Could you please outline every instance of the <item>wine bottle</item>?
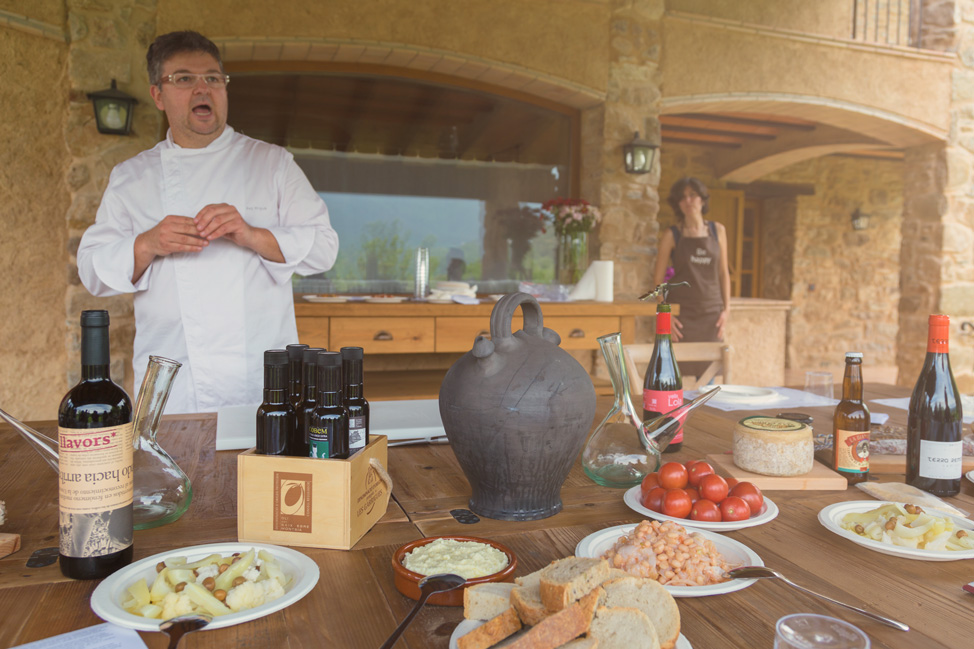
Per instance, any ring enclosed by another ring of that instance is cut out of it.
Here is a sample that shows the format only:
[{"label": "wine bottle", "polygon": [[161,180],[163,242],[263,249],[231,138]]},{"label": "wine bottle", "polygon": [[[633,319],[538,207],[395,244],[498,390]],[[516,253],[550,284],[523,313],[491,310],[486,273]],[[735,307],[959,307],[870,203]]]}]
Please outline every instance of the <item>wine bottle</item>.
[{"label": "wine bottle", "polygon": [[89,310],[81,313],[81,381],[63,397],[58,412],[59,471],[59,563],[63,575],[75,579],[101,579],[131,562],[133,557],[133,429],[131,400],[122,388],[112,381],[110,375],[109,316],[106,310]]},{"label": "wine bottle", "polygon": [[285,347],[289,358],[289,371],[290,375],[289,386],[289,397],[292,407],[297,411],[300,407],[304,397],[301,383],[302,377],[303,351],[309,347],[307,344],[290,344]]},{"label": "wine bottle", "polygon": [[359,347],[342,347],[343,369],[344,404],[348,412],[349,422],[349,444],[348,451],[350,456],[369,444],[369,403],[364,397],[363,358],[363,349]]},{"label": "wine bottle", "polygon": [[[656,328],[654,347],[645,376],[643,402],[643,415],[644,421],[652,420],[682,405],[683,401],[682,377],[673,352],[671,336],[671,306],[664,302],[657,305]],[[675,452],[682,448],[683,424],[663,452]]]},{"label": "wine bottle", "polygon": [[846,478],[850,486],[867,480],[869,467],[870,414],[863,400],[863,386],[861,368],[863,355],[858,352],[850,352],[845,355],[845,368],[841,400],[834,411],[833,422],[833,451],[832,468]]},{"label": "wine bottle", "polygon": [[303,398],[296,409],[296,424],[294,437],[288,441],[286,454],[290,456],[309,457],[310,450],[309,441],[309,432],[311,417],[316,407],[317,392],[316,387],[317,365],[317,353],[326,351],[322,348],[308,347],[303,350],[301,368],[302,378],[300,382]]},{"label": "wine bottle", "polygon": [[349,438],[348,413],[343,403],[342,382],[343,360],[341,354],[334,352],[321,352],[317,358],[317,405],[311,417],[309,430],[310,448],[310,458],[347,458],[349,454],[348,442]]},{"label": "wine bottle", "polygon": [[926,358],[909,402],[907,434],[907,458],[906,483],[939,496],[952,496],[959,493],[962,473],[962,447],[961,434],[963,415],[960,394],[952,373],[948,353],[949,317],[945,315],[930,315]]},{"label": "wine bottle", "polygon": [[296,424],[296,414],[289,400],[289,359],[287,350],[266,350],[264,354],[264,379],[263,402],[258,408],[256,416],[256,453],[271,455],[286,455],[288,442],[293,437]]}]

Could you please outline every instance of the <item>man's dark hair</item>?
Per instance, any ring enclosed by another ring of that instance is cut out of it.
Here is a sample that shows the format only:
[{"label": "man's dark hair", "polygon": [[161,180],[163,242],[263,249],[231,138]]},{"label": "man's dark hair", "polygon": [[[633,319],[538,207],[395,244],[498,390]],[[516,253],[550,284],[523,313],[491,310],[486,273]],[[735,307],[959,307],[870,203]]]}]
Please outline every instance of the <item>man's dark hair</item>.
[{"label": "man's dark hair", "polygon": [[702,214],[707,214],[709,210],[709,191],[702,181],[694,177],[684,177],[676,182],[671,188],[667,201],[672,208],[679,221],[683,221],[685,217],[679,205],[684,196],[685,188],[689,186],[703,201]]},{"label": "man's dark hair", "polygon": [[158,85],[162,79],[162,69],[165,62],[176,54],[200,52],[211,55],[219,64],[221,72],[224,72],[219,49],[212,41],[195,31],[178,31],[161,35],[150,45],[146,56],[150,85]]}]

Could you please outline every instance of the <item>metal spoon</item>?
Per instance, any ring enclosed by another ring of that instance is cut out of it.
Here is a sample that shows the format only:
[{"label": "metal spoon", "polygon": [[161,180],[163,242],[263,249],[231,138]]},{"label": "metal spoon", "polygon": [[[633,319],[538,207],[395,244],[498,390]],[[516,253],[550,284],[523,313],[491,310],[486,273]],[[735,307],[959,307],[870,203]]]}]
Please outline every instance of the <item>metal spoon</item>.
[{"label": "metal spoon", "polygon": [[733,579],[749,579],[778,578],[793,587],[808,594],[821,598],[902,631],[909,631],[910,627],[905,624],[836,600],[803,587],[791,581],[778,571],[762,566],[747,566],[733,569],[724,574]]},{"label": "metal spoon", "polygon": [[161,622],[158,629],[169,636],[169,642],[168,649],[176,649],[183,635],[189,633],[199,630],[207,626],[212,621],[212,616],[205,614],[190,614],[177,617]]},{"label": "metal spoon", "polygon": [[467,582],[464,578],[454,574],[438,574],[428,576],[419,581],[420,597],[414,607],[382,645],[379,649],[390,649],[394,646],[401,635],[424,605],[430,596],[436,593],[450,591],[462,586]]}]

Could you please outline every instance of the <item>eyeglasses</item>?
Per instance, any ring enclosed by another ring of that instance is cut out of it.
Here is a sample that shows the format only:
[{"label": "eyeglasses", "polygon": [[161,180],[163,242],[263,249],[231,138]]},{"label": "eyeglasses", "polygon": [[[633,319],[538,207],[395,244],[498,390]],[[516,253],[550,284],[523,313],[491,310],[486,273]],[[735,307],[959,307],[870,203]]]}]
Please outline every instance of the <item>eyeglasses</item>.
[{"label": "eyeglasses", "polygon": [[167,81],[179,89],[187,89],[194,88],[198,83],[202,79],[209,88],[216,89],[221,89],[226,87],[229,83],[230,79],[229,75],[209,73],[202,74],[186,73],[178,73],[163,76],[161,81]]}]

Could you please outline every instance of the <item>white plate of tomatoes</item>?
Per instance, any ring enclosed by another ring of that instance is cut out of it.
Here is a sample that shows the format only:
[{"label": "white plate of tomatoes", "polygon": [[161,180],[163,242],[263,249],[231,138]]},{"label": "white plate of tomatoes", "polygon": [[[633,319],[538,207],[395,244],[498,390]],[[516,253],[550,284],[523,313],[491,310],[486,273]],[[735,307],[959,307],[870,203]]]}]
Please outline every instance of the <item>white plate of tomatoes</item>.
[{"label": "white plate of tomatoes", "polygon": [[778,507],[753,484],[746,482],[728,481],[715,473],[713,466],[703,461],[690,461],[685,464],[670,462],[663,464],[657,472],[646,476],[641,485],[630,488],[625,494],[624,501],[631,509],[643,515],[660,521],[669,520],[690,527],[715,531],[731,531],[760,525],[774,519],[778,514]]}]

